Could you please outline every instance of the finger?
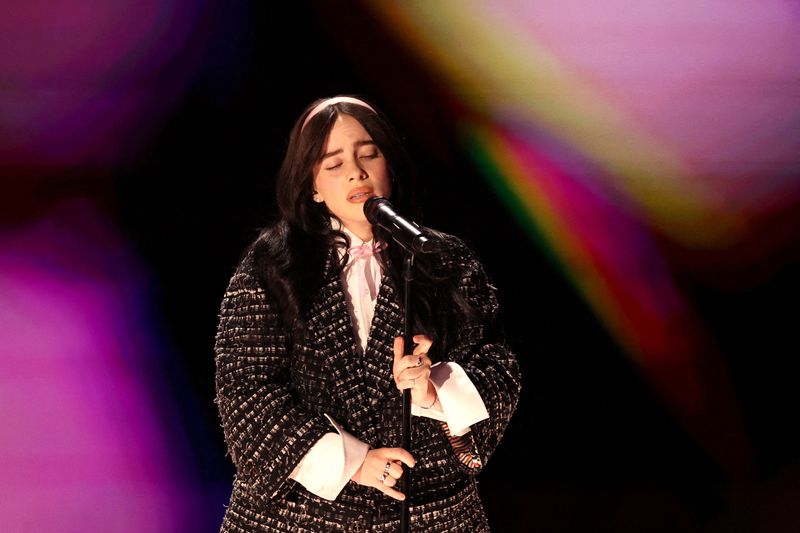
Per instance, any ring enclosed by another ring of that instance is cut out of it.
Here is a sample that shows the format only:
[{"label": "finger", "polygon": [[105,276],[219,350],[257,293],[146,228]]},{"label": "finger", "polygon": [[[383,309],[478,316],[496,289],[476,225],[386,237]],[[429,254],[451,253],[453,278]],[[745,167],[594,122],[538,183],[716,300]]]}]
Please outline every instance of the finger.
[{"label": "finger", "polygon": [[409,452],[402,448],[384,448],[385,456],[392,460],[400,461],[410,467],[415,467],[415,459]]},{"label": "finger", "polygon": [[404,341],[402,336],[398,336],[394,338],[393,350],[394,352],[394,367],[396,370],[400,362],[404,356]]},{"label": "finger", "polygon": [[401,366],[405,368],[409,368],[422,367],[426,365],[431,366],[432,362],[430,358],[424,353],[422,354],[418,354],[407,356],[403,358]]},{"label": "finger", "polygon": [[412,352],[413,357],[414,356],[423,355],[427,355],[431,347],[430,343],[427,345],[420,345],[416,346]]},{"label": "finger", "polygon": [[402,493],[386,485],[380,484],[376,488],[385,494],[397,500],[404,501],[406,496]]},{"label": "finger", "polygon": [[391,476],[387,476],[383,484],[388,487],[394,487],[397,483],[398,482],[397,478]]},{"label": "finger", "polygon": [[432,343],[432,339],[428,336],[424,334],[417,334],[412,337],[412,338],[414,342],[418,344],[423,342]]},{"label": "finger", "polygon": [[402,391],[408,389],[412,389],[414,386],[414,382],[410,380],[396,380],[396,388],[400,391]]},{"label": "finger", "polygon": [[427,390],[429,380],[428,380],[426,376],[415,377],[417,378],[412,377],[405,379],[400,379],[396,381],[396,387],[402,391],[408,389],[418,390],[420,391]]},{"label": "finger", "polygon": [[[401,464],[393,462],[390,467],[388,473],[391,478],[395,480],[399,479],[402,476],[404,472]],[[390,486],[394,486],[393,482]],[[389,481],[389,478],[386,479]]]},{"label": "finger", "polygon": [[416,359],[414,365],[408,367],[406,360],[402,360],[398,365],[394,372],[394,376],[395,384],[399,387],[405,380],[415,379],[419,380],[420,378],[425,372],[430,370],[430,367],[422,366],[416,366]]},{"label": "finger", "polygon": [[427,353],[432,345],[432,340],[428,336],[424,335],[416,335],[412,338],[416,345],[412,353],[416,355],[416,354],[421,353]]},{"label": "finger", "polygon": [[419,385],[421,381],[428,379],[431,373],[431,370],[429,366],[423,366],[419,367],[414,367],[408,368],[400,372],[397,376],[397,381],[412,380],[412,379],[416,380],[416,384]]},{"label": "finger", "polygon": [[398,390],[403,391],[407,389],[412,389],[416,388],[417,384],[416,379],[402,379],[396,381],[396,386]]}]

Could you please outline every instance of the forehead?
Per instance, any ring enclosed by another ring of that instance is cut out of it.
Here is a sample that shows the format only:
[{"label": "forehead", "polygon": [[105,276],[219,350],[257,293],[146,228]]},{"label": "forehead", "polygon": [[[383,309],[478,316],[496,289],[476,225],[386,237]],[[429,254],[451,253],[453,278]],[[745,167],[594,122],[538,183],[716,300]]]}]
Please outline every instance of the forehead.
[{"label": "forehead", "polygon": [[328,135],[326,142],[326,153],[332,148],[339,148],[343,145],[358,141],[372,140],[372,138],[361,123],[357,119],[350,115],[344,114],[339,114],[336,119]]}]

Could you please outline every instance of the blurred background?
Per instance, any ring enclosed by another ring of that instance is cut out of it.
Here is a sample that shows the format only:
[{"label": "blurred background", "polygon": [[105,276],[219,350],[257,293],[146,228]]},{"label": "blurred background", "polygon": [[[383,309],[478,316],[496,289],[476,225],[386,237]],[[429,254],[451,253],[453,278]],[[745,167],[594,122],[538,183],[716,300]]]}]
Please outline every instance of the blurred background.
[{"label": "blurred background", "polygon": [[234,474],[215,409],[213,348],[219,302],[243,249],[275,214],[271,188],[293,120],[311,100],[344,92],[365,95],[386,111],[404,133],[416,164],[421,222],[461,236],[475,248],[498,287],[509,342],[518,355],[524,375],[523,398],[501,446],[481,476],[480,490],[495,532],[790,532],[800,528],[800,432],[797,421],[800,393],[796,378],[800,216],[800,6],[794,0],[537,0],[268,3],[212,0],[26,0],[0,0],[0,523],[4,532],[217,532]]}]

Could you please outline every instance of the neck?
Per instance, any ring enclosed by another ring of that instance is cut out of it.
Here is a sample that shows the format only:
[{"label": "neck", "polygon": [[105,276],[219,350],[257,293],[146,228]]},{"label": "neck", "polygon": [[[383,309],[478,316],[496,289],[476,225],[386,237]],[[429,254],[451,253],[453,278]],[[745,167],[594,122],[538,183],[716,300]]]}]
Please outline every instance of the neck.
[{"label": "neck", "polygon": [[369,222],[365,222],[367,223],[361,224],[349,223],[344,225],[348,230],[365,242],[370,241],[373,237],[372,226]]}]

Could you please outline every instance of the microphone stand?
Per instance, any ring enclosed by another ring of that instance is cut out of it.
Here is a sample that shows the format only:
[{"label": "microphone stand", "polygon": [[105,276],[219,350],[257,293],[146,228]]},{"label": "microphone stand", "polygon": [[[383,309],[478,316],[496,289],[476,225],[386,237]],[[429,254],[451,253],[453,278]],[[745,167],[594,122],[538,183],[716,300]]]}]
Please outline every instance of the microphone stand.
[{"label": "microphone stand", "polygon": [[[411,303],[410,294],[413,275],[414,252],[407,248],[403,266],[404,298],[403,333],[404,345],[404,355],[411,355],[413,351],[413,341]],[[409,509],[411,482],[409,478],[410,470],[407,466],[401,465],[405,473],[400,479],[400,490],[407,497],[402,501],[400,523],[400,533],[408,533],[410,524],[410,514]],[[411,416],[412,405],[410,389],[404,389],[402,397],[402,448],[409,451],[411,447]]]},{"label": "microphone stand", "polygon": [[[364,213],[368,221],[384,228],[403,249],[405,253],[403,268],[404,302],[403,329],[404,355],[412,355],[414,346],[412,329],[411,288],[413,277],[414,251],[422,253],[435,252],[439,245],[423,232],[419,226],[397,214],[390,203],[384,198],[376,196],[368,199],[364,205]],[[405,474],[400,478],[399,489],[406,496],[402,503],[400,521],[400,533],[408,533],[410,524],[410,512],[411,488],[410,469],[401,465]],[[404,389],[402,396],[402,410],[401,447],[407,451],[411,449],[411,416],[412,405],[410,389]]]}]

